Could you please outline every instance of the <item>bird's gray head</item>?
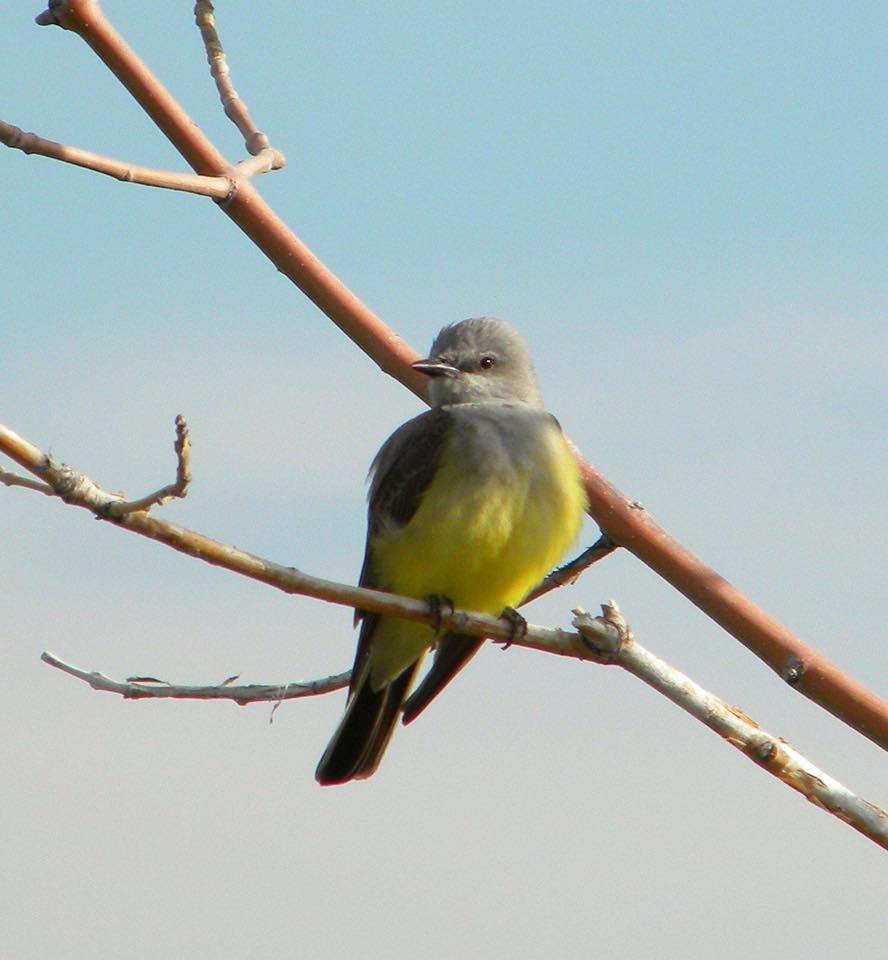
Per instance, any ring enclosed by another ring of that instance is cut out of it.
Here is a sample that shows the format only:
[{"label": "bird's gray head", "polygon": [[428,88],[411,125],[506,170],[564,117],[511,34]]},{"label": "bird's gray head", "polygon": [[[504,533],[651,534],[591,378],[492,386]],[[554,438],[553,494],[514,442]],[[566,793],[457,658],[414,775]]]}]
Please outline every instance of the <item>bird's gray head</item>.
[{"label": "bird's gray head", "polygon": [[413,364],[414,368],[430,377],[429,395],[432,406],[494,400],[520,402],[541,408],[543,404],[529,351],[519,335],[507,322],[491,317],[482,317],[462,321],[444,327],[434,340],[428,358]]}]

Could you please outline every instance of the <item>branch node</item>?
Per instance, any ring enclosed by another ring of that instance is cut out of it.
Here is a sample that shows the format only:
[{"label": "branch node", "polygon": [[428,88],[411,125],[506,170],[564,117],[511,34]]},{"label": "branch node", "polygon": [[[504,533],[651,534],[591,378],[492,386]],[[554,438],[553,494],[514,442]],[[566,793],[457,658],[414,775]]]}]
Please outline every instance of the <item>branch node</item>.
[{"label": "branch node", "polygon": [[63,26],[53,12],[53,7],[58,6],[58,0],[50,0],[49,6],[47,10],[43,11],[35,17],[35,23],[40,26]]},{"label": "branch node", "polygon": [[785,682],[792,686],[798,684],[802,679],[805,673],[806,669],[804,662],[797,657],[790,657],[787,661],[781,675]]},{"label": "branch node", "polygon": [[601,604],[602,616],[593,617],[582,608],[574,608],[572,624],[577,630],[585,645],[593,655],[593,659],[602,664],[611,664],[619,662],[623,648],[633,639],[631,630],[614,600]]}]

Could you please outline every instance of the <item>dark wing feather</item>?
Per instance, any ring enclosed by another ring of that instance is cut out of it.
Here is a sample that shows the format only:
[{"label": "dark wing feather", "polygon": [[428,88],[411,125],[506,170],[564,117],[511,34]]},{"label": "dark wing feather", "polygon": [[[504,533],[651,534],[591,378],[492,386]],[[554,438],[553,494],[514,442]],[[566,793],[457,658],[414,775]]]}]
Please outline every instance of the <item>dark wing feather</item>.
[{"label": "dark wing feather", "polygon": [[346,711],[318,765],[315,776],[320,785],[333,785],[368,777],[377,769],[396,725],[402,703],[417,671],[418,662],[406,670],[391,683],[379,690],[374,690],[368,678],[350,696]]},{"label": "dark wing feather", "polygon": [[[355,620],[362,620],[345,714],[318,765],[315,778],[324,785],[341,783],[370,776],[375,771],[387,746],[418,668],[418,662],[382,688],[375,691],[369,680],[368,661],[379,614],[357,610]],[[386,526],[407,524],[414,514],[438,466],[450,419],[445,410],[435,408],[404,424],[383,445],[371,468],[367,542],[360,580],[362,586],[385,589],[386,584],[380,583],[374,571],[370,546],[375,535]]]},{"label": "dark wing feather", "polygon": [[369,550],[371,539],[383,526],[393,523],[404,526],[411,519],[438,467],[444,443],[452,418],[445,408],[434,408],[403,424],[382,446],[370,468],[371,483],[369,496],[367,540],[363,565],[359,582],[361,586],[379,586],[373,578]]},{"label": "dark wing feather", "polygon": [[[365,551],[359,582],[362,587],[385,589],[386,585],[379,582],[373,569],[370,543],[381,528],[390,524],[405,525],[413,516],[438,467],[444,443],[452,418],[445,408],[434,408],[405,423],[383,444],[370,469],[371,481]],[[356,609],[354,622],[373,615]],[[361,645],[359,640],[359,657],[361,653]]]},{"label": "dark wing feather", "polygon": [[484,639],[473,636],[448,633],[438,639],[432,664],[418,686],[405,701],[403,707],[402,722],[407,725],[416,718],[480,649]]}]

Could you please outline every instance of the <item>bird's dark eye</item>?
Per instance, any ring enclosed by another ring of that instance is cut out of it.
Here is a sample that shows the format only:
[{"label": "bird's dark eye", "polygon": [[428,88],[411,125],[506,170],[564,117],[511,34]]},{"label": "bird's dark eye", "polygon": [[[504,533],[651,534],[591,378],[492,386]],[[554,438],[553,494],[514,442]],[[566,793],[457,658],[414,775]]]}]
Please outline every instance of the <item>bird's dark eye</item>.
[{"label": "bird's dark eye", "polygon": [[480,360],[480,366],[482,370],[487,370],[493,367],[495,363],[495,358],[489,355],[485,355]]}]

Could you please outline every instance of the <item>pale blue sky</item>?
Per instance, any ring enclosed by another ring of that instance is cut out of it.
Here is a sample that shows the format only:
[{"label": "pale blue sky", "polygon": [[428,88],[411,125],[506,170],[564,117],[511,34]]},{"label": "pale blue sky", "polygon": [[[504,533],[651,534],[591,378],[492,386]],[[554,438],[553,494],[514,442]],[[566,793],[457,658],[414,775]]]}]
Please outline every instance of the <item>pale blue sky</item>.
[{"label": "pale blue sky", "polygon": [[[875,3],[467,4],[217,4],[237,88],[290,165],[258,185],[286,221],[385,320],[421,350],[444,322],[489,312],[513,321],[532,345],[548,403],[588,457],[680,539],[776,616],[883,696],[888,695],[885,644],[888,289],[888,102],[884,5]],[[877,956],[886,939],[884,854],[759,771],[629,676],[527,652],[485,650],[421,722],[399,733],[377,778],[346,789],[320,790],[312,771],[342,709],[341,694],[269,710],[211,704],[120,702],[55,673],[38,661],[42,649],[115,676],[146,673],[182,682],[301,680],[347,667],[354,645],[348,612],[244,582],[26,492],[0,489],[0,578],[5,616],[0,638],[4,851],[0,928],[15,959],[282,954],[314,957],[571,958]],[[363,549],[364,474],[376,448],[419,403],[369,362],[205,200],[133,187],[19,152],[1,151],[0,420],[111,488],[142,494],[170,478],[174,415],[192,422],[195,481],[190,497],[164,514],[222,540],[327,577],[354,579]],[[888,804],[885,754],[779,684],[769,671],[632,557],[618,555],[528,613],[534,621],[566,625],[571,606],[616,597],[644,643],[876,803]],[[1,118],[48,137],[138,163],[181,169],[175,154],[91,52],[73,35],[32,25],[39,8],[15,2],[0,12]],[[236,160],[240,142],[218,109],[188,5],[105,0],[105,10],[207,133]]]}]

